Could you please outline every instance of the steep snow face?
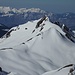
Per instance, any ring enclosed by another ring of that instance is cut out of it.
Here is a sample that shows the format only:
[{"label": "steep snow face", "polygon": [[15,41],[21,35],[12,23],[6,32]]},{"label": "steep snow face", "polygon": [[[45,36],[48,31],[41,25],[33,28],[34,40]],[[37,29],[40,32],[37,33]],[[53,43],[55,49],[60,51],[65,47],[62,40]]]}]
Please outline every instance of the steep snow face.
[{"label": "steep snow face", "polygon": [[[15,75],[39,75],[51,70],[53,70],[59,68],[61,66],[72,63],[75,63],[75,43],[74,43],[68,39],[65,35],[65,34],[60,27],[56,25],[51,23],[47,17],[47,20],[44,20],[40,25],[38,28],[35,28],[37,24],[41,19],[29,22],[25,23],[27,24],[20,25],[16,27],[14,27],[11,29],[9,31],[6,35],[5,34],[1,40],[0,38],[0,65],[3,69],[3,70],[7,72],[11,72],[11,74],[10,75],[14,74]],[[40,29],[43,28],[42,30]],[[35,30],[34,32],[32,31]]]}]

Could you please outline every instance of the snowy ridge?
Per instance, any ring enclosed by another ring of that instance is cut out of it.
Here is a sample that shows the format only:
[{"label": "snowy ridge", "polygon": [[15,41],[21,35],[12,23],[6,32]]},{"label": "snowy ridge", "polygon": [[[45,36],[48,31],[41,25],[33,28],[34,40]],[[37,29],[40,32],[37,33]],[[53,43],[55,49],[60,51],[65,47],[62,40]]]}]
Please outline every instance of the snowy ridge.
[{"label": "snowy ridge", "polygon": [[[37,24],[40,20],[41,19],[33,21],[30,22],[30,21],[25,24],[17,26],[18,27],[14,27],[8,31],[10,32],[8,36],[7,37],[8,32],[7,34],[3,36],[4,37],[0,39],[0,65],[3,69],[3,70],[7,72],[11,72],[13,74],[10,74],[10,75],[14,74],[12,75],[41,75],[46,72],[52,70],[54,70],[61,67],[62,66],[67,65],[65,64],[75,63],[75,43],[74,43],[65,36],[65,34],[60,27],[50,22],[48,18],[46,19],[48,20],[44,20],[40,25],[38,28],[35,28]],[[43,27],[43,28],[40,32],[41,27]],[[33,33],[34,28],[35,30]],[[51,75],[53,75],[52,73]]]},{"label": "snowy ridge", "polygon": [[70,64],[68,65],[67,65],[63,67],[60,69],[55,70],[53,71],[47,72],[41,75],[73,75],[71,74],[75,75],[75,68],[74,64]]}]

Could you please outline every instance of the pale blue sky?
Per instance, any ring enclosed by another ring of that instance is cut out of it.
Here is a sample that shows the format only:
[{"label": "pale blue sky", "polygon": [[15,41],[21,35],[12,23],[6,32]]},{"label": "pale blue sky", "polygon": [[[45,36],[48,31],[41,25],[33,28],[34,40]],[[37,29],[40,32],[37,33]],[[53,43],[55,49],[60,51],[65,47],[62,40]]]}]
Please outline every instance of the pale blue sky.
[{"label": "pale blue sky", "polygon": [[24,8],[22,7],[29,8],[40,8],[46,11],[58,13],[69,12],[75,12],[75,7],[74,9],[75,5],[75,0],[0,0],[0,6],[8,6],[18,8]]}]

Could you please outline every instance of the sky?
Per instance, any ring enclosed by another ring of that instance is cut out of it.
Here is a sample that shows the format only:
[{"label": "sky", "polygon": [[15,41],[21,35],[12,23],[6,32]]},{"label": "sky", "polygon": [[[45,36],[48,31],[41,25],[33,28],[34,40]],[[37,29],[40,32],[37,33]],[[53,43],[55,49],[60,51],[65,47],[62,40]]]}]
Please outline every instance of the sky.
[{"label": "sky", "polygon": [[75,13],[75,7],[74,9],[75,5],[75,0],[0,0],[0,6],[7,6],[15,8],[39,8],[46,11],[51,12],[58,13],[71,12]]}]

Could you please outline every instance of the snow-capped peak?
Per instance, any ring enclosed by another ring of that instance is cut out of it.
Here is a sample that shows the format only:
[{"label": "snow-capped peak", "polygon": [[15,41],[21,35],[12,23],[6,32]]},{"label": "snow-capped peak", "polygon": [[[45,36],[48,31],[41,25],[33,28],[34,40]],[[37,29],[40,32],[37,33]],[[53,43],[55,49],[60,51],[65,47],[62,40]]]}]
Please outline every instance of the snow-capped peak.
[{"label": "snow-capped peak", "polygon": [[3,13],[7,13],[12,10],[11,9],[10,7],[1,7],[0,5],[0,12]]},{"label": "snow-capped peak", "polygon": [[[73,42],[65,36],[65,32],[57,25],[50,22],[47,16],[45,16],[40,19],[33,21],[29,21],[26,23],[22,25],[17,26],[10,29],[3,38],[0,39],[0,65],[3,69],[4,71],[9,72],[11,73],[8,75],[11,75],[15,73],[15,75],[41,75],[48,71],[57,69],[64,65],[72,63],[75,63],[75,43]],[[59,72],[63,72],[65,71],[61,71],[64,70],[65,68],[61,70]],[[56,72],[52,71],[57,74],[59,73],[55,71]],[[66,69],[66,70],[70,70],[68,69]],[[53,74],[54,73],[50,74],[53,75]],[[34,29],[34,33],[33,31]],[[65,74],[67,74],[66,72]]]}]

